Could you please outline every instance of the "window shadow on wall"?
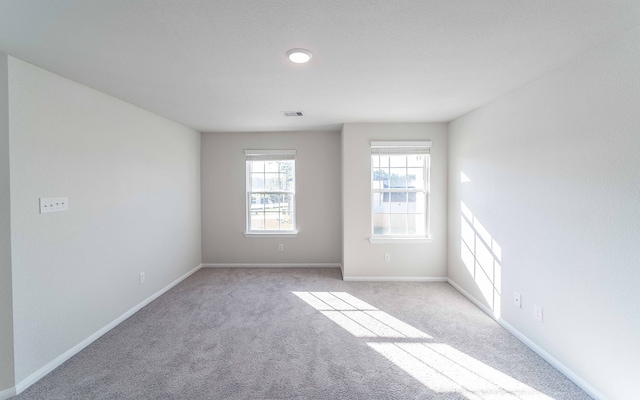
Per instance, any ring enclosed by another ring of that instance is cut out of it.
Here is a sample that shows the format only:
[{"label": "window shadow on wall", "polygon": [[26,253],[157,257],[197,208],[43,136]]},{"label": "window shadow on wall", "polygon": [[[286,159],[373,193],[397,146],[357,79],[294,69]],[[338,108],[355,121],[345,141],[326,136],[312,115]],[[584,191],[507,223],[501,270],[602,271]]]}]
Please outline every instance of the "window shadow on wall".
[{"label": "window shadow on wall", "polygon": [[481,222],[462,201],[460,205],[461,213],[460,220],[461,224],[460,231],[460,257],[474,281],[496,318],[500,318],[501,310],[501,264],[502,252],[501,248]]}]

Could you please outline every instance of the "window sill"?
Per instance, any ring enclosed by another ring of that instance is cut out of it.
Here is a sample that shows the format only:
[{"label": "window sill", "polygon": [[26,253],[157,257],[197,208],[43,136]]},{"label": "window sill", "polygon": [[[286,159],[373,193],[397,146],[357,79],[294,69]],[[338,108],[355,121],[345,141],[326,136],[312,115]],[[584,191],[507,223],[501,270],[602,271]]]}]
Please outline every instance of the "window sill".
[{"label": "window sill", "polygon": [[267,232],[244,232],[244,236],[247,238],[293,238],[298,236],[298,231],[293,231],[291,232],[271,232],[273,233]]},{"label": "window sill", "polygon": [[432,243],[432,238],[430,237],[370,237],[368,241],[372,244],[413,244]]}]

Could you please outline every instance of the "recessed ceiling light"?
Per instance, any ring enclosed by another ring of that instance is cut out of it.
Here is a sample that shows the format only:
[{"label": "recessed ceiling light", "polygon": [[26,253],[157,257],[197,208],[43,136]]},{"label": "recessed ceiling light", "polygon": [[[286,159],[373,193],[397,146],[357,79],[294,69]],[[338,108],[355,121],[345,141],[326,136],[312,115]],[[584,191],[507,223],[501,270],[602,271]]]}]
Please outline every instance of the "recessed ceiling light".
[{"label": "recessed ceiling light", "polygon": [[299,48],[294,48],[296,49],[291,49],[286,52],[286,54],[290,61],[291,61],[295,63],[304,63],[308,62],[311,58],[312,57],[312,53],[308,50]]}]

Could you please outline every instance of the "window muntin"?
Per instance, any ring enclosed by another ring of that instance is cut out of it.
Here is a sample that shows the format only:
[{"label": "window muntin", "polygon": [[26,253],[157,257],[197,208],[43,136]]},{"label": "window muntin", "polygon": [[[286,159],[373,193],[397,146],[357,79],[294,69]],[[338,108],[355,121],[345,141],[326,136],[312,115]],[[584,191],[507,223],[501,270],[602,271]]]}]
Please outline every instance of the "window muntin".
[{"label": "window muntin", "polygon": [[431,142],[372,142],[371,147],[372,231],[372,237],[377,238],[429,238],[429,172],[430,160],[429,151]]},{"label": "window muntin", "polygon": [[296,233],[295,214],[295,150],[246,150],[246,169],[247,173],[246,194],[247,209],[246,224],[246,232],[264,234],[274,233],[279,234]]}]

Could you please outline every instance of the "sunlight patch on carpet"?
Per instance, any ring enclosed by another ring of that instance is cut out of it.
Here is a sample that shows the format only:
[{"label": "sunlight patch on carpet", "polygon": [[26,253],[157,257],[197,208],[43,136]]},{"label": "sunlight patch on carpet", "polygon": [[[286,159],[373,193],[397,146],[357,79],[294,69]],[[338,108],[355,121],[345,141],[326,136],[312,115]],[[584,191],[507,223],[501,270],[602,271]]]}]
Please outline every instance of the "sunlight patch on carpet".
[{"label": "sunlight patch on carpet", "polygon": [[404,338],[417,339],[433,339],[429,335],[358,299],[344,292],[292,292],[298,297],[356,337]]},{"label": "sunlight patch on carpet", "polygon": [[291,292],[296,296],[354,336],[360,338],[366,338],[368,346],[433,391],[441,393],[456,393],[470,400],[481,399],[510,400],[552,400],[550,397],[466,354],[444,343],[433,343],[433,337],[345,292]]}]

